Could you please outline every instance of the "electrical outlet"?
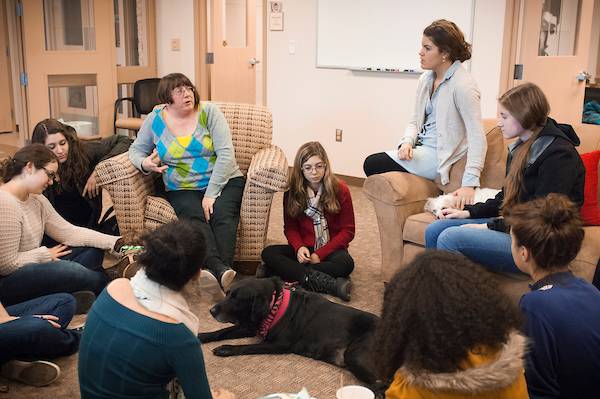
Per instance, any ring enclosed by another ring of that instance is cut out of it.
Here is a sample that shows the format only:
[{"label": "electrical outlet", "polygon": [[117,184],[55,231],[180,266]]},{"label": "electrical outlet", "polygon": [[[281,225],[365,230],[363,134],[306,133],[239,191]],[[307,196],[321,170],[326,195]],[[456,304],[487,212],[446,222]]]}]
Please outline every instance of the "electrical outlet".
[{"label": "electrical outlet", "polygon": [[180,39],[178,38],[172,38],[171,41],[171,51],[180,51]]},{"label": "electrical outlet", "polygon": [[342,129],[336,129],[336,131],[335,138],[337,142],[341,142],[342,140],[342,133],[343,133]]}]

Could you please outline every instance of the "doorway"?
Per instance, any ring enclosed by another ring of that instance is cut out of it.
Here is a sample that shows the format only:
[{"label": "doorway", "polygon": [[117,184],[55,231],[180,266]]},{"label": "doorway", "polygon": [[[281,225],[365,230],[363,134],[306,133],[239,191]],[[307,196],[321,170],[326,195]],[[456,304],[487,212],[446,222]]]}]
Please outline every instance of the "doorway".
[{"label": "doorway", "polygon": [[265,104],[265,69],[264,65],[265,53],[265,33],[264,26],[265,0],[196,0],[197,16],[196,20],[198,41],[196,46],[198,57],[197,75],[200,83],[201,97],[216,101],[256,104]]},{"label": "doorway", "polygon": [[[511,32],[509,57],[509,67],[503,69],[509,74],[505,78],[506,86],[503,91],[524,82],[533,82],[540,86],[548,98],[551,108],[551,116],[560,122],[570,124],[583,135],[590,131],[600,135],[600,0],[515,0],[506,5],[512,10],[512,26],[506,25]],[[587,123],[585,115],[591,101],[598,101],[598,124]]]}]

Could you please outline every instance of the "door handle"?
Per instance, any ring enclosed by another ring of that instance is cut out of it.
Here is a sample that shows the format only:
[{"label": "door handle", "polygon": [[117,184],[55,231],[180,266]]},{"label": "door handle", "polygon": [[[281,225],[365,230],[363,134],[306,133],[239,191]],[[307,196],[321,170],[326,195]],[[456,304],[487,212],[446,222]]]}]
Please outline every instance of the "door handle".
[{"label": "door handle", "polygon": [[587,73],[586,71],[582,70],[576,75],[576,79],[581,82],[589,80],[591,78],[591,74]]},{"label": "door handle", "polygon": [[261,62],[259,61],[261,60],[258,60],[254,57],[249,60],[249,64],[253,66]]}]

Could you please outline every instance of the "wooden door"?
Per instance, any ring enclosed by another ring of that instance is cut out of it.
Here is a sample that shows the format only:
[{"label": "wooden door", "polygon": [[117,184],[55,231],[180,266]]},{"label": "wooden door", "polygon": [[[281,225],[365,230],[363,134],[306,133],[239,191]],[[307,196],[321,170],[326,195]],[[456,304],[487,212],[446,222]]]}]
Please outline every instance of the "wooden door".
[{"label": "wooden door", "polygon": [[256,53],[256,0],[212,0],[212,47],[214,55],[214,62],[211,66],[211,100],[254,104],[256,100],[256,81],[255,64],[261,61]]},{"label": "wooden door", "polygon": [[581,123],[586,81],[580,74],[588,69],[594,0],[546,0],[545,5],[543,0],[522,0],[522,10],[520,44],[520,51],[517,57],[517,64],[522,64],[523,68],[522,80],[514,80],[515,85],[526,81],[535,83],[540,86],[548,98],[551,108],[551,116],[560,122],[572,124],[576,130],[598,129],[600,134],[600,126],[586,125]]},{"label": "wooden door", "polygon": [[0,97],[0,132],[10,132],[15,131],[16,127],[14,118],[13,93],[11,82],[11,74],[10,61],[8,51],[8,36],[5,5],[2,1],[0,4],[0,90],[3,94]]},{"label": "wooden door", "polygon": [[25,68],[28,77],[27,94],[28,121],[31,130],[39,120],[50,117],[59,118],[72,123],[80,135],[91,137],[106,136],[113,133],[113,107],[116,96],[117,83],[113,2],[104,0],[23,0],[23,14],[22,19]]}]

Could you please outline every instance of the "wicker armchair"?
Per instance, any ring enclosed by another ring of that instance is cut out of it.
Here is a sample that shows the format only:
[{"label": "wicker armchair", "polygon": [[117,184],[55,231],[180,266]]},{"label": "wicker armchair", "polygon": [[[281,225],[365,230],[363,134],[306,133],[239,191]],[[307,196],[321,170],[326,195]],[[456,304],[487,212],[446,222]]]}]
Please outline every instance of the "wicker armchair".
[{"label": "wicker armchair", "polygon": [[[275,192],[287,190],[288,164],[284,153],[279,147],[271,145],[272,133],[272,115],[265,107],[245,104],[217,103],[229,124],[238,165],[246,177],[246,183],[243,195],[235,256],[235,261],[258,261],[265,242],[272,200]],[[177,218],[173,209],[166,199],[154,196],[154,176],[141,174],[129,161],[128,154],[124,153],[102,162],[96,166],[97,183],[107,190],[111,197],[119,227],[122,233],[133,230],[151,229]]]}]

